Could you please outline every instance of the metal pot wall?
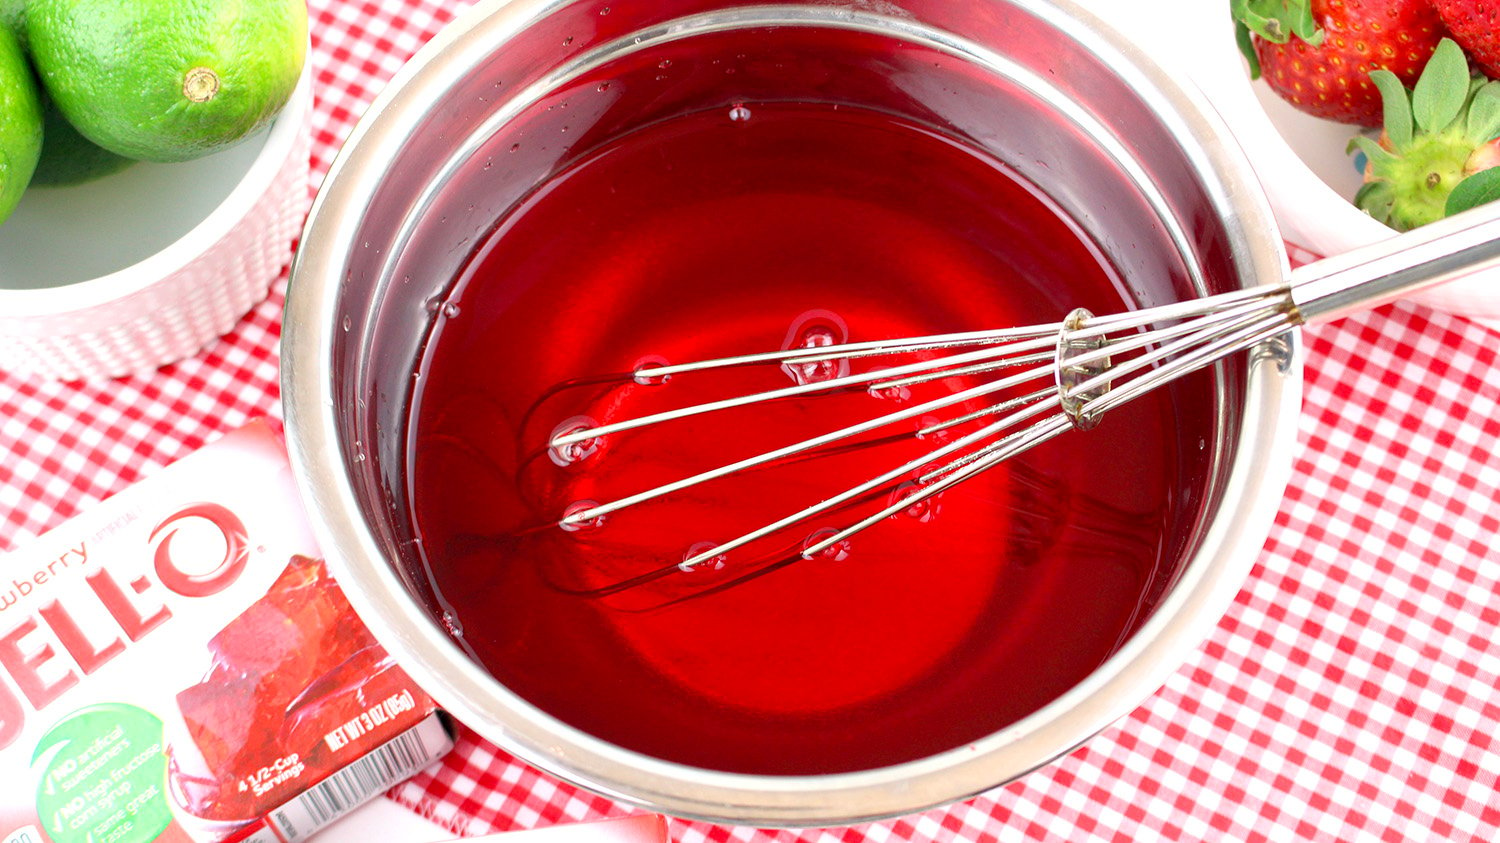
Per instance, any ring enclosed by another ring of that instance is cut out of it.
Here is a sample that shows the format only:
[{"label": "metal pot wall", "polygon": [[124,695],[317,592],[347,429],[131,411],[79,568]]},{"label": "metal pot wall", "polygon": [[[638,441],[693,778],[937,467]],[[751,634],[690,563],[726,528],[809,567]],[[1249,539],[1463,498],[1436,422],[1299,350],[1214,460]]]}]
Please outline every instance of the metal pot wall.
[{"label": "metal pot wall", "polygon": [[[828,775],[738,775],[663,761],[591,737],[529,704],[484,672],[433,620],[432,603],[408,550],[404,431],[414,368],[430,323],[428,308],[494,220],[546,177],[601,141],[675,113],[730,106],[734,98],[848,102],[893,111],[960,137],[1039,183],[1083,227],[1127,280],[1126,297],[1143,306],[1286,278],[1286,256],[1262,195],[1237,147],[1204,101],[1157,68],[1132,45],[1065,0],[923,1],[759,5],[701,0],[626,3],[514,0],[478,3],[418,54],[373,105],[341,152],[316,201],[293,270],[283,342],[284,400],[292,457],[331,566],[361,616],[407,671],[465,724],[542,769],[610,796],[678,815],[760,825],[831,825],[901,814],[960,799],[1006,782],[1066,752],[1140,703],[1197,647],[1228,605],[1255,559],[1289,473],[1301,389],[1293,335],[1217,367],[1214,377],[1217,426],[1196,498],[1198,515],[1177,542],[1181,558],[1174,580],[1149,617],[1111,658],[1070,691],[1027,717],[964,747],[894,766]],[[740,72],[732,96],[708,73],[681,73],[669,85],[643,83],[666,55],[684,61],[733,62]],[[846,32],[847,53],[824,53],[802,35],[824,27]],[[621,84],[553,110],[603,67]],[[566,124],[570,141],[513,147],[517,138],[557,137]]]}]

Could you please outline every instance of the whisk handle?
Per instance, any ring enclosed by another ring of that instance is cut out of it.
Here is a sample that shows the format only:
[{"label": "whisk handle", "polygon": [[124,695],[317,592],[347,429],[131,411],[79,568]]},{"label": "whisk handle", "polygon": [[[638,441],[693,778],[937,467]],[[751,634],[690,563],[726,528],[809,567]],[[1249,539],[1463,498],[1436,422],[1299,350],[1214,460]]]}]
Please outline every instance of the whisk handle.
[{"label": "whisk handle", "polygon": [[1418,290],[1486,270],[1500,268],[1500,202],[1494,202],[1349,252],[1302,266],[1290,273],[1290,297],[1304,323],[1325,321],[1383,304]]}]

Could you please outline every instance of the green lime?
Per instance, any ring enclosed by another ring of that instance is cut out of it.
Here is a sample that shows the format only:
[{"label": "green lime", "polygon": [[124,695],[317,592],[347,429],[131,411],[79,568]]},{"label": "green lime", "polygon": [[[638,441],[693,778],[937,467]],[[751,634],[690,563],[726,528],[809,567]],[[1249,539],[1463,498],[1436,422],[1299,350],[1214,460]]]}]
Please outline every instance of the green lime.
[{"label": "green lime", "polygon": [[31,181],[32,186],[60,186],[86,182],[123,170],[136,161],[104,149],[84,138],[67,120],[52,102],[44,105],[44,141],[40,157]]},{"label": "green lime", "polygon": [[6,27],[0,26],[0,222],[7,218],[20,199],[30,181],[39,156],[43,136],[42,107],[34,76],[17,40]]},{"label": "green lime", "polygon": [[291,95],[305,59],[307,16],[304,0],[29,0],[26,7],[26,25],[33,59],[43,83],[65,117],[89,140],[120,155],[149,161],[184,161],[233,145],[270,121]]}]

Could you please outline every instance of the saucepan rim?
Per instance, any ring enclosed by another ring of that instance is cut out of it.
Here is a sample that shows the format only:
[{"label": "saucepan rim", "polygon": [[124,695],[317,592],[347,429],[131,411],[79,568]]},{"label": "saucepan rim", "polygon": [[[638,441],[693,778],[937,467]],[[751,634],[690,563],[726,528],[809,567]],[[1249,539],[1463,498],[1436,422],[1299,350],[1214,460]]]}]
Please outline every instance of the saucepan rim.
[{"label": "saucepan rim", "polygon": [[[455,646],[407,592],[365,523],[343,460],[332,367],[334,344],[340,339],[339,294],[364,212],[407,137],[441,95],[532,22],[567,3],[562,0],[483,0],[446,28],[405,66],[370,108],[343,147],[315,201],[292,271],[282,346],[282,377],[288,445],[298,482],[332,570],[362,618],[408,673],[462,722],[530,764],[607,796],[679,816],[763,826],[838,825],[899,815],[958,800],[1005,783],[1065,753],[1138,706],[1188,658],[1219,620],[1251,569],[1290,477],[1301,392],[1300,355],[1295,333],[1251,353],[1237,427],[1226,434],[1236,442],[1234,461],[1218,492],[1221,500],[1195,555],[1157,609],[1125,645],[1083,682],[1038,711],[972,744],[907,763],[852,773],[794,776],[734,774],[667,762],[599,740],[548,715],[504,688]],[[1003,0],[1030,12],[1108,61],[1171,127],[1219,203],[1244,283],[1287,277],[1287,257],[1263,193],[1238,147],[1203,96],[1156,67],[1142,51],[1071,0]],[[871,14],[869,4],[856,4],[846,14]]]}]

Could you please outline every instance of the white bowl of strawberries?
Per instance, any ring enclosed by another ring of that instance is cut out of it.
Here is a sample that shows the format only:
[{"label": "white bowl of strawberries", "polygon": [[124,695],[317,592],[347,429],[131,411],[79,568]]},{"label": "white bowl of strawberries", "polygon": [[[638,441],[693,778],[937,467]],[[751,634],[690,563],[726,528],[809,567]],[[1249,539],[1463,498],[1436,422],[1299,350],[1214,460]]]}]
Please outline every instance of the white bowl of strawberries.
[{"label": "white bowl of strawberries", "polygon": [[[1228,3],[1197,0],[1165,0],[1167,8],[1147,22],[1108,7],[1120,5],[1084,0],[1163,61],[1176,64],[1201,87],[1242,144],[1269,197],[1286,241],[1316,256],[1331,256],[1387,238],[1406,228],[1500,195],[1500,84],[1487,78],[1500,78],[1500,0],[1232,0]],[[1500,274],[1492,271],[1472,275],[1410,296],[1421,304],[1468,317],[1500,330]]]}]

